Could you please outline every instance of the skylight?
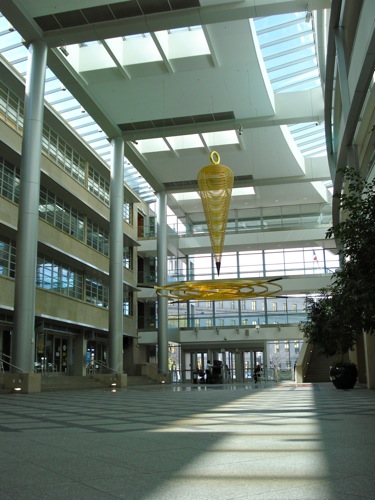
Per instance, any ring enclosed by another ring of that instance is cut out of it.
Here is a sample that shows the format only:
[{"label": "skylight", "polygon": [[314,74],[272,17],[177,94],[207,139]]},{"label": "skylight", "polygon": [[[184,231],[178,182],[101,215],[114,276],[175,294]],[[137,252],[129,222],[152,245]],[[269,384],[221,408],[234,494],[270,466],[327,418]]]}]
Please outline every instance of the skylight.
[{"label": "skylight", "polygon": [[[106,136],[88,113],[82,109],[79,103],[56,77],[51,70],[47,67],[46,73],[45,94],[45,99],[55,110],[59,114],[71,125],[87,144],[91,146],[106,163],[109,163],[111,159],[111,146]],[[22,77],[26,77],[26,71],[28,56],[28,51],[22,41],[21,37],[17,31],[9,29],[9,24],[5,17],[0,13],[0,53],[14,68]],[[137,193],[142,192],[141,198],[146,202],[155,201],[155,195],[152,188],[125,158],[125,181],[127,185]],[[137,174],[136,180],[128,182],[127,177],[132,175],[135,171]],[[88,48],[93,45],[97,47],[98,42],[87,43]]]},{"label": "skylight", "polygon": [[[254,24],[256,29],[261,50],[274,93],[301,91],[321,86],[316,47],[316,36],[314,26],[314,20],[313,16],[308,23],[306,20],[306,12],[284,14],[255,19]],[[303,156],[321,156],[326,154],[326,148],[324,128],[323,124],[314,122],[288,126],[293,138]]]}]

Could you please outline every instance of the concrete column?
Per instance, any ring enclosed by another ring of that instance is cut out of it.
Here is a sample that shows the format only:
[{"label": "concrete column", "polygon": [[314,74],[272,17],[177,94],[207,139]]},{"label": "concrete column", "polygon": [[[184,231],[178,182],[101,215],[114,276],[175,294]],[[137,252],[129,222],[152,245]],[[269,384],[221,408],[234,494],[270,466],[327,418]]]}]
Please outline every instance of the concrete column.
[{"label": "concrete column", "polygon": [[109,351],[108,355],[109,363],[109,367],[119,373],[123,373],[123,260],[123,216],[124,194],[124,142],[122,137],[116,137],[111,141],[112,147],[110,190],[110,230],[109,234],[110,254],[110,259],[109,272],[110,276],[109,295]]},{"label": "concrete column", "polygon": [[[158,286],[165,286],[167,283],[167,200],[166,191],[158,192],[157,203],[157,282]],[[160,373],[165,374],[168,372],[168,298],[158,296],[158,366]]]},{"label": "concrete column", "polygon": [[263,354],[263,376],[265,380],[268,380],[268,378],[269,372],[268,374],[269,368],[269,359],[268,342],[266,341],[264,341]]},{"label": "concrete column", "polygon": [[14,310],[14,328],[12,338],[12,364],[26,372],[33,372],[33,366],[35,354],[35,290],[38,237],[40,178],[42,134],[43,128],[45,70],[47,57],[47,46],[43,40],[36,40],[30,44],[27,71],[25,93],[23,134],[22,145],[20,192],[16,248],[16,268]]},{"label": "concrete column", "polygon": [[238,353],[237,352],[235,353],[236,373],[236,382],[244,382],[244,354],[242,351]]},{"label": "concrete column", "polygon": [[85,337],[84,333],[81,334],[74,337],[73,358],[73,365],[74,369],[73,374],[75,376],[82,376],[86,375],[86,361],[87,341]]},{"label": "concrete column", "polygon": [[375,365],[374,361],[375,357],[375,335],[364,334],[364,352],[366,363],[366,369],[367,389],[375,389]]}]

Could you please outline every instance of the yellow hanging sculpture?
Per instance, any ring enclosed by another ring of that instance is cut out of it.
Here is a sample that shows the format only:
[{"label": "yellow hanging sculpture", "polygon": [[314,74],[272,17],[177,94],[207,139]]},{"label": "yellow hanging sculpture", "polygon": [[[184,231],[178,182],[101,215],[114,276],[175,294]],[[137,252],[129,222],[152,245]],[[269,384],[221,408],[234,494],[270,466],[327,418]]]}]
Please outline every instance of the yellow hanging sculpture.
[{"label": "yellow hanging sculpture", "polygon": [[220,155],[214,150],[210,155],[211,164],[202,168],[198,174],[197,180],[203,205],[206,220],[208,227],[212,249],[214,255],[217,272],[220,274],[221,260],[225,236],[232,190],[234,178],[232,170],[228,167],[220,164]]}]

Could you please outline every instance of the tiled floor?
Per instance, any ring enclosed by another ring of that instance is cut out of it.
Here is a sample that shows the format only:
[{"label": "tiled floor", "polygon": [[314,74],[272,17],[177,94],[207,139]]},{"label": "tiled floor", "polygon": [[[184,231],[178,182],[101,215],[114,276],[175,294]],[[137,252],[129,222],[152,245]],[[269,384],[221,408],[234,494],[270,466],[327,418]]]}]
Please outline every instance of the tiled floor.
[{"label": "tiled floor", "polygon": [[114,392],[107,390],[71,391],[23,395],[0,395],[0,499],[111,499],[120,498],[129,500],[232,499],[375,499],[375,392],[359,387],[349,391],[337,391],[330,383],[298,385],[285,382],[281,385],[155,386],[134,387]]}]

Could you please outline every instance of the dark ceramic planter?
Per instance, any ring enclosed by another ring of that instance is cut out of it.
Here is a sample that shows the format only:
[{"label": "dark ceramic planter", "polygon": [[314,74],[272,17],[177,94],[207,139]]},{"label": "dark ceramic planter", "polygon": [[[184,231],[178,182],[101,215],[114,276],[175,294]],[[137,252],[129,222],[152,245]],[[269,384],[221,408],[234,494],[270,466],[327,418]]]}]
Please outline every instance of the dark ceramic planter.
[{"label": "dark ceramic planter", "polygon": [[356,365],[352,364],[345,364],[340,366],[330,367],[330,379],[334,385],[338,389],[352,389],[356,383],[357,379],[358,371]]}]

